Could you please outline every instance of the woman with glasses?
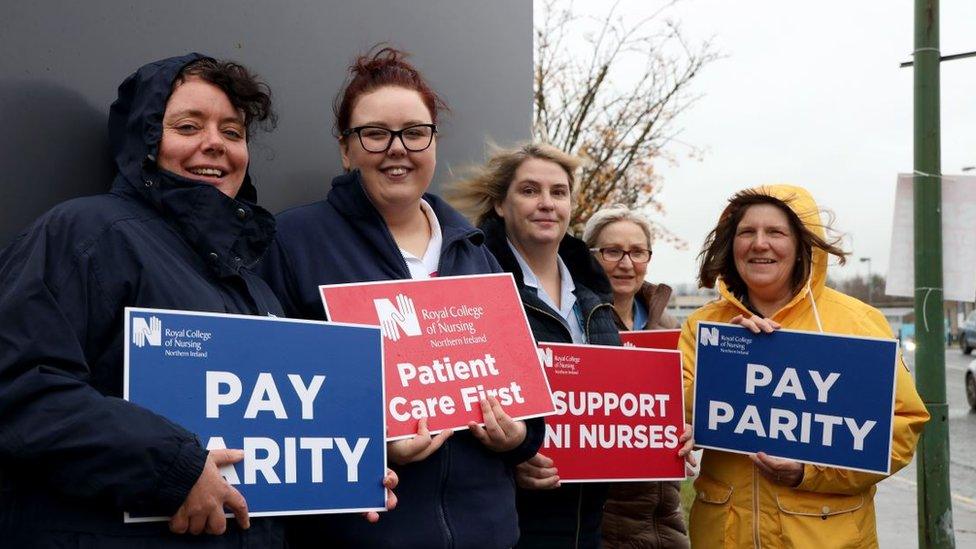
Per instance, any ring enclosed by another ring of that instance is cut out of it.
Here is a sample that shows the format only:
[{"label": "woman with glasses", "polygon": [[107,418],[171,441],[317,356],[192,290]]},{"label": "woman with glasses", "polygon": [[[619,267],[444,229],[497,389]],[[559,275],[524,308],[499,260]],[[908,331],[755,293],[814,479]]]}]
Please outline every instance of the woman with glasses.
[{"label": "woman with glasses", "polygon": [[[665,284],[652,284],[644,280],[651,257],[651,226],[645,217],[632,211],[624,205],[617,204],[600,210],[591,216],[584,228],[583,239],[599,262],[610,281],[613,292],[613,305],[617,327],[622,330],[677,329],[679,323],[665,311],[672,289]],[[604,545],[608,547],[689,547],[687,532],[680,504],[680,484],[676,482],[637,482],[633,483],[616,483],[610,486],[604,510],[602,529]]]},{"label": "woman with glasses", "polygon": [[[401,51],[385,47],[374,54],[362,56],[350,67],[351,77],[335,102],[335,130],[345,173],[334,179],[326,199],[279,214],[277,235],[261,269],[289,316],[324,320],[318,285],[491,273],[501,269],[483,244],[484,236],[437,196],[425,193],[435,172],[437,140],[436,122],[445,104]],[[296,521],[288,530],[292,547],[331,545],[373,547],[512,547],[518,536],[514,489],[513,466],[533,456],[542,442],[543,420],[514,421],[491,399],[490,411],[506,429],[494,434],[476,425],[468,432],[430,434],[422,419],[416,437],[387,444],[390,464],[399,475],[398,506],[375,525],[342,516]]]},{"label": "woman with glasses", "polygon": [[652,256],[651,243],[651,228],[647,219],[623,205],[618,204],[597,211],[587,222],[583,234],[583,239],[597,258],[610,280],[613,289],[614,305],[618,327],[622,330],[678,329],[680,324],[665,311],[672,289],[665,284],[652,284],[645,281],[647,268]]},{"label": "woman with glasses", "polygon": [[[573,190],[579,160],[552,146],[532,143],[515,149],[498,151],[468,179],[455,184],[451,190],[452,202],[478,224],[485,234],[487,245],[505,270],[513,274],[530,326],[537,341],[579,344],[620,345],[613,307],[612,288],[601,266],[596,262],[583,242],[566,233],[571,215]],[[518,547],[600,547],[600,522],[608,486],[604,483],[559,484],[558,464],[542,453],[517,466],[519,524],[522,535]]]}]

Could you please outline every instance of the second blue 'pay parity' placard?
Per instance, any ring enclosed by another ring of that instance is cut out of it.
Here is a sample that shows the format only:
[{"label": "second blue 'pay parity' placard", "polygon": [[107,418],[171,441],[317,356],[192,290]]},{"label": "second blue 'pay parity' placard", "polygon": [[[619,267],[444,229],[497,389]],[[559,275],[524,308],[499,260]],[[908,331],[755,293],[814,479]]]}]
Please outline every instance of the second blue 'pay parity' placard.
[{"label": "second blue 'pay parity' placard", "polygon": [[694,400],[694,435],[697,446],[743,453],[765,452],[770,455],[805,462],[887,474],[889,470],[894,400],[897,341],[886,339],[844,336],[786,330],[757,334],[739,326],[701,322],[697,328],[697,351]]},{"label": "second blue 'pay parity' placard", "polygon": [[[221,314],[126,308],[125,398],[165,417],[196,434],[208,449],[230,448],[243,449],[245,460],[221,472],[245,496],[251,516],[382,510],[385,505],[385,488],[381,485],[385,472],[384,410],[381,334],[377,327]],[[154,520],[160,517],[127,518],[127,520]]]}]

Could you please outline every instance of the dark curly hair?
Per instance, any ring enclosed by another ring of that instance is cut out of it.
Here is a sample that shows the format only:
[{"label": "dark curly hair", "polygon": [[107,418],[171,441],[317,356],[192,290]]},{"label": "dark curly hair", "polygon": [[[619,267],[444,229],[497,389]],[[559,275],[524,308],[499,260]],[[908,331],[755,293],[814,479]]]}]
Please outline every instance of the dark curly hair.
[{"label": "dark curly hair", "polygon": [[178,84],[185,82],[188,77],[197,77],[221,89],[227,96],[233,106],[243,112],[247,139],[250,140],[252,127],[256,125],[264,130],[269,131],[276,125],[277,118],[272,109],[271,91],[268,85],[244,66],[230,61],[221,61],[205,56],[184,66],[174,82],[174,87]]},{"label": "dark curly hair", "polygon": [[353,107],[360,96],[386,86],[400,87],[416,91],[420,96],[431,115],[432,122],[436,124],[439,112],[449,110],[446,103],[430,86],[426,80],[414,66],[406,60],[406,52],[381,44],[376,44],[366,54],[359,56],[349,68],[350,78],[340,90],[333,102],[334,124],[334,136],[338,138],[349,126]]}]

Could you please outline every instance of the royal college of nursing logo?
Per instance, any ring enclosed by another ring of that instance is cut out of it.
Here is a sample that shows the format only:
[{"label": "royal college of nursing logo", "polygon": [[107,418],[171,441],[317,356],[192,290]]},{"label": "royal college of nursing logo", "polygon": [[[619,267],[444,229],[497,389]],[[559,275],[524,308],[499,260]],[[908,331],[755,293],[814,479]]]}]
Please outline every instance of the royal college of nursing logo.
[{"label": "royal college of nursing logo", "polygon": [[132,334],[132,340],[133,344],[140,348],[144,347],[147,342],[151,346],[161,346],[162,327],[160,319],[156,316],[152,316],[148,319],[141,317],[133,317]]},{"label": "royal college of nursing logo", "polygon": [[547,368],[553,368],[553,352],[551,348],[536,348],[539,360],[542,365]]},{"label": "royal college of nursing logo", "polygon": [[421,336],[421,330],[415,307],[412,299],[399,293],[396,297],[397,307],[388,299],[384,298],[374,299],[374,304],[383,336],[394,342],[401,338],[400,330],[406,336]]},{"label": "royal college of nursing logo", "polygon": [[700,327],[700,340],[702,346],[708,346],[710,345],[715,346],[719,345],[719,333],[718,328]]},{"label": "royal college of nursing logo", "polygon": [[554,374],[559,375],[579,375],[580,358],[572,354],[562,354],[558,355],[554,354],[553,349],[548,347],[544,348],[538,347],[536,349],[539,361],[542,367],[548,369],[552,369]]}]

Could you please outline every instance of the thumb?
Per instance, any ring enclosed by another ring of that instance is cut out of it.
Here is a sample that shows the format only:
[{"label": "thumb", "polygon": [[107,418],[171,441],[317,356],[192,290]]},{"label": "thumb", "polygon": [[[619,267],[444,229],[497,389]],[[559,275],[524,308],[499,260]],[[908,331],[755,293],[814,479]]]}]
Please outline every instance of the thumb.
[{"label": "thumb", "polygon": [[538,453],[529,460],[530,463],[536,466],[545,468],[552,467],[554,463],[552,459],[548,457],[541,453]]},{"label": "thumb", "polygon": [[243,450],[233,449],[216,449],[209,452],[210,456],[218,467],[239,462],[243,460],[244,456]]}]

